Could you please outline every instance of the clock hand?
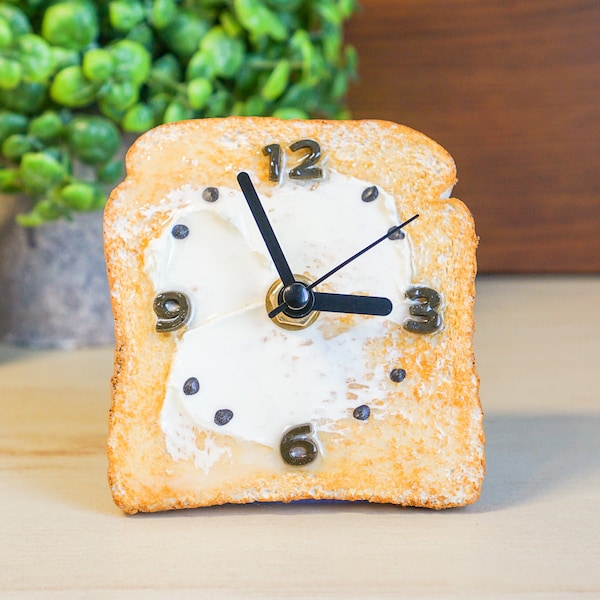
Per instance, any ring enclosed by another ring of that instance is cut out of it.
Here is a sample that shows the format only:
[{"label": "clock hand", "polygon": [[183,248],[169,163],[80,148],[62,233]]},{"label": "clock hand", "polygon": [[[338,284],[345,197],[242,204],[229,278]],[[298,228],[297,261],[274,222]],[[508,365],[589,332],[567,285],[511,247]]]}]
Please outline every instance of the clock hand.
[{"label": "clock hand", "polygon": [[284,310],[288,316],[299,318],[307,315],[314,310],[328,312],[335,312],[351,314],[376,315],[383,316],[388,315],[392,309],[392,304],[389,299],[382,297],[315,292],[309,289],[307,285],[301,282],[296,282],[282,290],[282,296],[283,302],[267,314],[271,319]]},{"label": "clock hand", "polygon": [[416,214],[401,224],[392,228],[386,232],[386,234],[376,240],[346,260],[341,263],[321,277],[309,285],[308,289],[312,289],[327,279],[345,266],[388,238],[399,231],[408,224],[420,216]]},{"label": "clock hand", "polygon": [[[282,302],[267,315],[272,318],[280,313],[287,307],[294,309],[294,302],[303,303],[303,309],[306,313],[317,309],[316,302],[316,297],[321,294],[314,292],[315,299],[308,310],[305,310],[309,303],[304,297],[309,295],[315,287],[348,264],[356,259],[400,230],[419,216],[417,213],[401,224],[390,229],[382,236],[332,269],[324,275],[307,286],[300,283],[295,283],[295,286],[301,286],[306,292],[299,292],[303,299],[296,300],[292,295],[292,306],[284,294]],[[352,310],[346,311],[322,308],[323,311],[340,312],[353,312]],[[386,300],[390,306],[390,311],[383,313],[385,315],[391,313],[391,301],[384,298],[378,301]],[[346,296],[346,298],[370,298],[362,296]],[[329,300],[330,306],[334,306],[335,300]],[[358,307],[364,300],[355,301]],[[345,296],[332,294],[326,296]],[[359,312],[356,314],[371,314],[369,313]],[[326,306],[329,301],[324,299]],[[344,300],[352,305],[351,301]],[[380,308],[383,310],[383,303]]]},{"label": "clock hand", "polygon": [[313,309],[328,312],[338,312],[342,313],[384,316],[390,314],[393,308],[392,303],[388,298],[381,297],[354,295],[322,293],[315,292],[315,300]]},{"label": "clock hand", "polygon": [[289,286],[296,281],[273,230],[254,186],[247,172],[240,172],[237,176],[238,182],[265,243],[281,280],[284,286]]}]

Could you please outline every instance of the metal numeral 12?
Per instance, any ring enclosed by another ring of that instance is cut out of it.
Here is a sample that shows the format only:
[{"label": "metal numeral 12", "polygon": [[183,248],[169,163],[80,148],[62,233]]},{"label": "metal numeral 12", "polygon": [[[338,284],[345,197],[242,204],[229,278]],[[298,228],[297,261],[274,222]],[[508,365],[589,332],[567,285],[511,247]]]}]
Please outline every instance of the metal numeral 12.
[{"label": "metal numeral 12", "polygon": [[[321,150],[320,146],[316,141],[309,139],[303,139],[290,144],[289,149],[294,153],[307,149],[308,153],[300,163],[300,164],[289,170],[288,175],[291,179],[319,179],[323,178],[323,169],[315,165],[319,162],[321,155]],[[263,154],[269,157],[269,177],[270,181],[278,182],[281,177],[282,149],[279,144],[274,143],[268,145],[263,148]]]}]

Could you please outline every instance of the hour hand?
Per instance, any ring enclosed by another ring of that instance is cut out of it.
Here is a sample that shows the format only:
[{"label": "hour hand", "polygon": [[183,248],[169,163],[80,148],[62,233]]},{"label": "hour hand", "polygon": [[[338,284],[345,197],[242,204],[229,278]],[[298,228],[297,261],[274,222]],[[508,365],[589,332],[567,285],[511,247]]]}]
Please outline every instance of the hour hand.
[{"label": "hour hand", "polygon": [[295,279],[273,230],[254,186],[247,172],[240,172],[237,177],[238,182],[265,243],[281,280],[284,286],[288,286],[294,283]]},{"label": "hour hand", "polygon": [[384,316],[390,314],[393,307],[392,303],[388,298],[382,297],[353,295],[314,292],[314,310],[353,314],[371,315]]},{"label": "hour hand", "polygon": [[392,303],[388,298],[369,296],[339,294],[314,292],[302,283],[298,282],[283,289],[282,302],[267,314],[271,319],[282,312],[292,317],[302,317],[314,311],[383,316],[390,314],[393,308]]}]

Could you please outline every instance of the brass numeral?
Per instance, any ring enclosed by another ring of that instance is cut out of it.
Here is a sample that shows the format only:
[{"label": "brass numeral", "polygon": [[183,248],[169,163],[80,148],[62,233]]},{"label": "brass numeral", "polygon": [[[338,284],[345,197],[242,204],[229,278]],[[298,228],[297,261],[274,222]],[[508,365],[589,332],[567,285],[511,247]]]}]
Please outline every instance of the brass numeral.
[{"label": "brass numeral", "polygon": [[303,424],[287,431],[282,438],[280,445],[281,456],[285,462],[293,466],[302,466],[310,463],[314,461],[318,454],[318,448],[312,436],[313,430],[311,424]]},{"label": "brass numeral", "polygon": [[[307,139],[303,139],[292,143],[289,147],[292,153],[297,153],[308,150],[308,152],[297,166],[290,169],[288,175],[290,179],[303,180],[323,179],[323,169],[317,165],[321,158],[321,149],[319,144],[315,140]],[[280,181],[282,173],[282,149],[279,144],[275,143],[267,145],[263,149],[263,154],[269,157],[269,180],[275,182]]]},{"label": "brass numeral", "polygon": [[404,328],[411,332],[425,334],[432,333],[440,329],[442,325],[442,319],[437,310],[441,303],[441,297],[438,292],[428,287],[419,286],[409,288],[404,295],[412,302],[409,308],[410,317],[405,320],[404,324]]},{"label": "brass numeral", "polygon": [[154,299],[153,309],[157,317],[156,328],[156,332],[170,332],[178,329],[187,323],[191,315],[191,308],[189,299],[184,293],[175,291],[169,291],[158,294]]}]

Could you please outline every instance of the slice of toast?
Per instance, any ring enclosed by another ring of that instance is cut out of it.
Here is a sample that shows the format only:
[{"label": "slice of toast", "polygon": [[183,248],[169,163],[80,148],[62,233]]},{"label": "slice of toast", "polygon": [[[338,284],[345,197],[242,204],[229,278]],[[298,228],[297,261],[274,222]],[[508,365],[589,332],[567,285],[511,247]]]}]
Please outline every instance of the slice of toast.
[{"label": "slice of toast", "polygon": [[[436,508],[466,505],[479,497],[484,471],[484,437],[472,343],[476,237],[470,213],[460,201],[449,197],[456,177],[453,159],[435,142],[409,128],[383,121],[283,121],[274,118],[228,118],[179,122],[159,127],[141,136],[127,154],[127,179],[114,190],[105,209],[105,250],[115,322],[116,344],[108,447],[110,488],[117,506],[130,513],[233,503],[311,499],[364,500]],[[414,221],[315,287],[314,292],[387,297],[394,307],[388,317],[323,311],[308,325],[287,310],[271,320],[264,305],[281,303],[279,276],[236,178],[247,171],[295,277],[309,284],[393,227],[418,213]]]}]

